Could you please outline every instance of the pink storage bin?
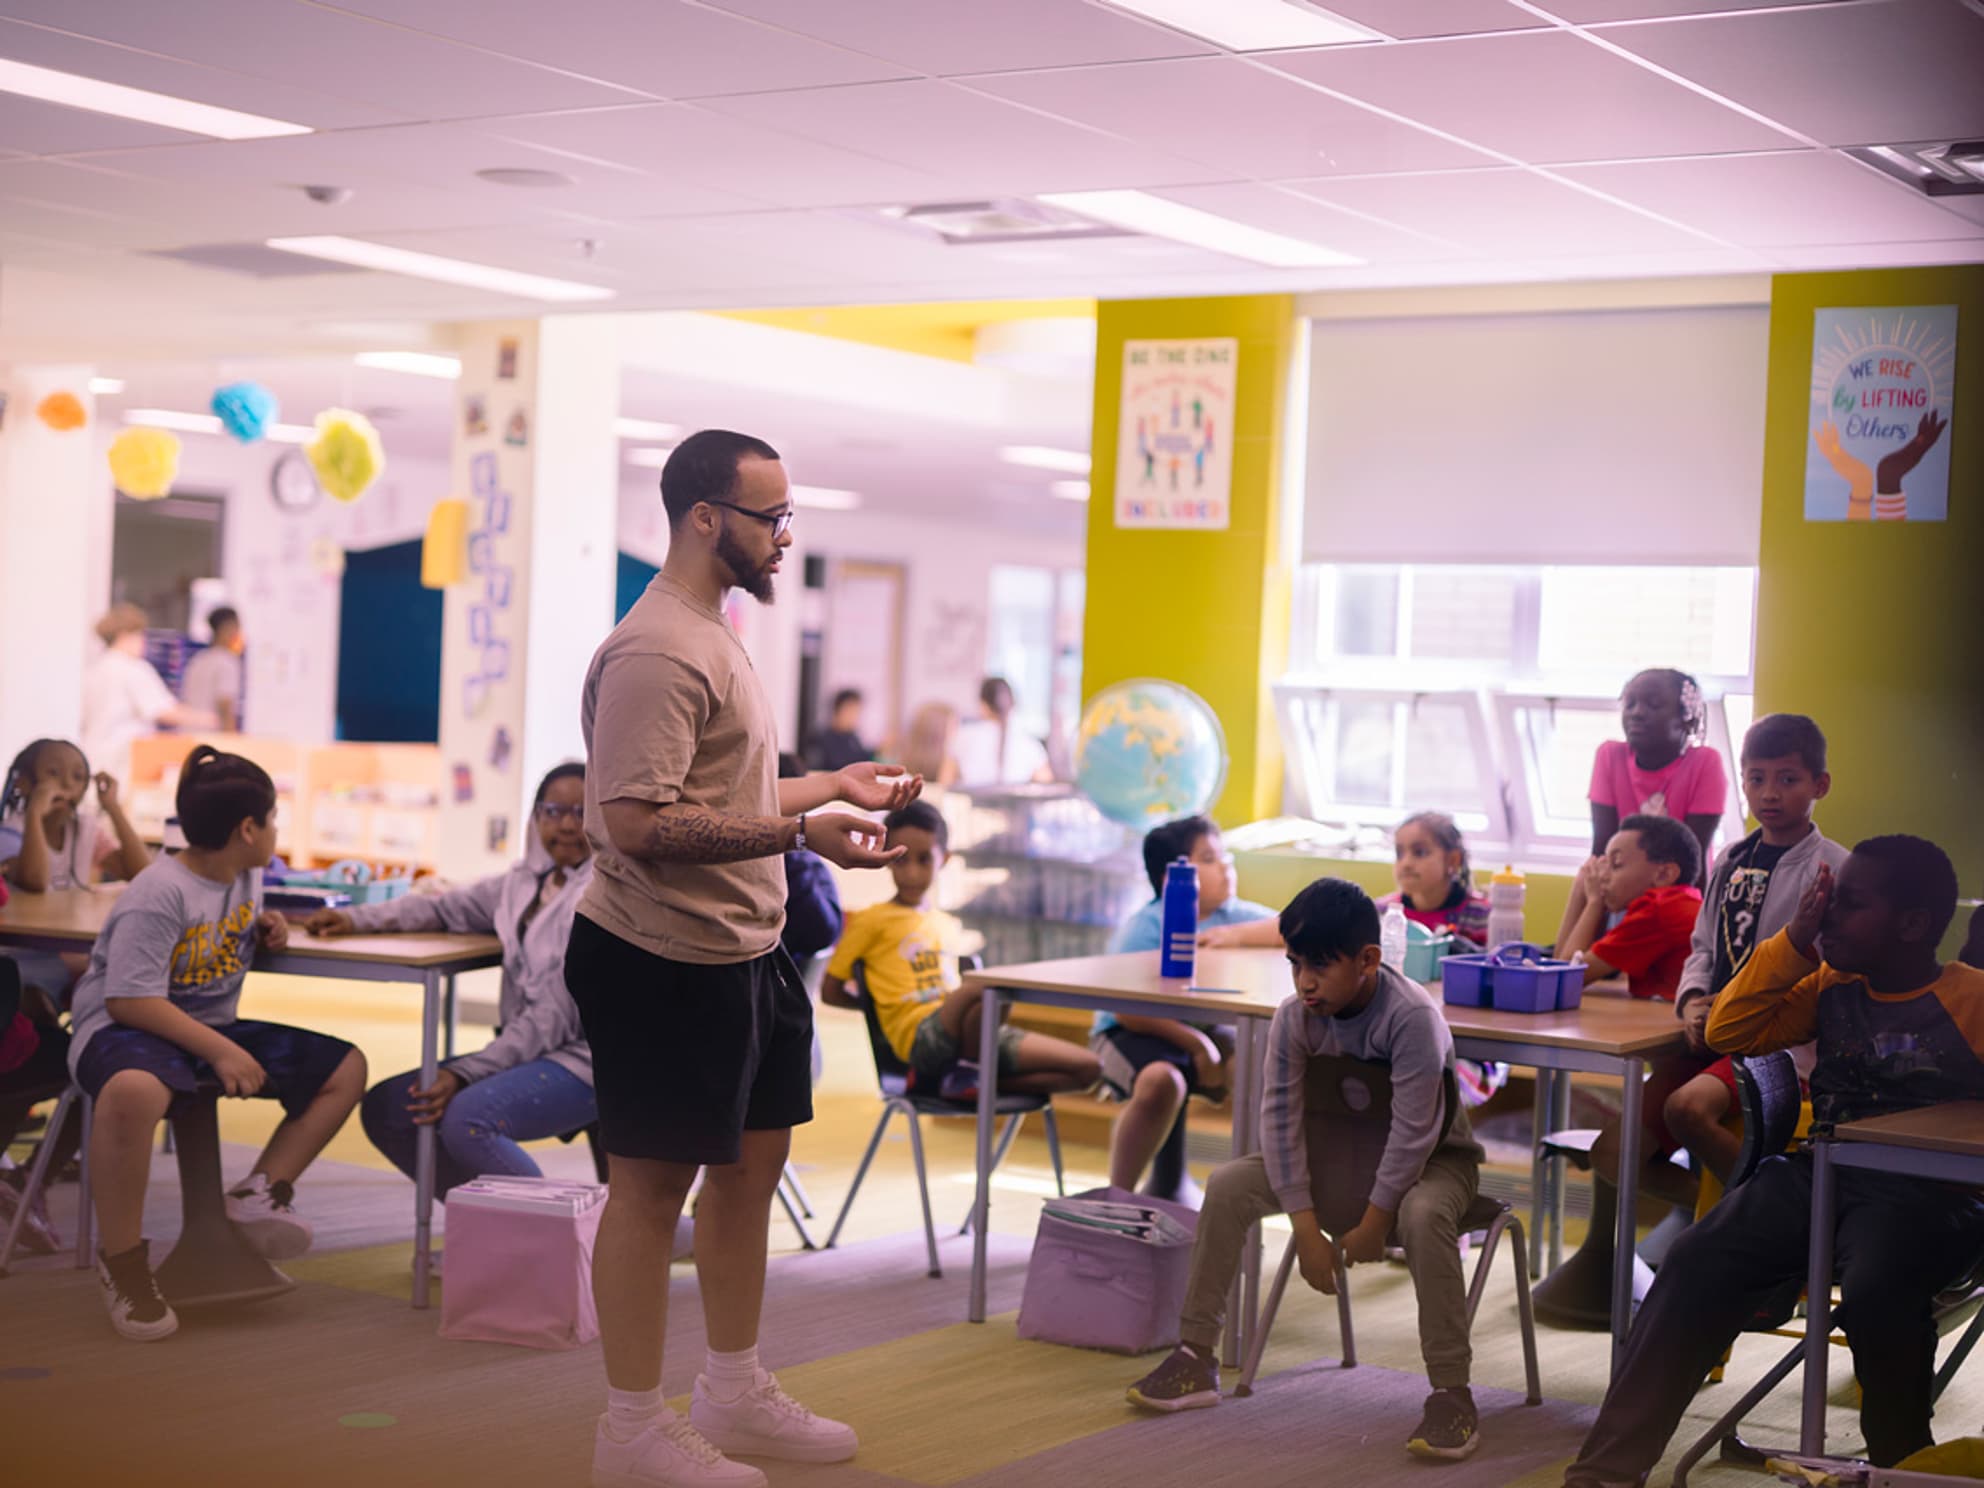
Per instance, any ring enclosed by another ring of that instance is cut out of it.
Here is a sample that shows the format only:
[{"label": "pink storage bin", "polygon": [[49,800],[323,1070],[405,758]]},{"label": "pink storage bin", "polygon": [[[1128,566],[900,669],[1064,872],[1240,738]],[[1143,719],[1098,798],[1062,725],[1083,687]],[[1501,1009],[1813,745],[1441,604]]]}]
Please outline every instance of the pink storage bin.
[{"label": "pink storage bin", "polygon": [[1028,1269],[1017,1325],[1019,1338],[1132,1354],[1176,1345],[1198,1214],[1188,1207],[1114,1187],[1068,1196],[1077,1200],[1096,1200],[1163,1213],[1183,1232],[1181,1238],[1159,1244],[1063,1220],[1043,1211]]},{"label": "pink storage bin", "polygon": [[454,1188],[448,1198],[440,1336],[446,1339],[503,1343],[550,1350],[569,1350],[599,1337],[590,1277],[597,1231],[607,1190],[604,1186],[543,1179],[487,1177]]}]

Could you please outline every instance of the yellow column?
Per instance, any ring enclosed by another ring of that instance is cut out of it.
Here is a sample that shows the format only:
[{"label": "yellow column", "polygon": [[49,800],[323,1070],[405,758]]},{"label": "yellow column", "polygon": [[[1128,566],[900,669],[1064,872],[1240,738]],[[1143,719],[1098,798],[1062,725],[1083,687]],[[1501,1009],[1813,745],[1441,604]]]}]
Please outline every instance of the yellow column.
[{"label": "yellow column", "polygon": [[[1085,699],[1116,682],[1142,677],[1168,679],[1190,688],[1214,707],[1224,727],[1232,763],[1215,815],[1226,826],[1280,812],[1283,757],[1269,687],[1286,660],[1291,556],[1282,551],[1279,485],[1288,376],[1298,328],[1292,296],[1151,300],[1099,304],[1083,677]],[[1118,529],[1114,501],[1124,342],[1133,340],[1230,336],[1238,341],[1230,526],[1220,531]]]}]

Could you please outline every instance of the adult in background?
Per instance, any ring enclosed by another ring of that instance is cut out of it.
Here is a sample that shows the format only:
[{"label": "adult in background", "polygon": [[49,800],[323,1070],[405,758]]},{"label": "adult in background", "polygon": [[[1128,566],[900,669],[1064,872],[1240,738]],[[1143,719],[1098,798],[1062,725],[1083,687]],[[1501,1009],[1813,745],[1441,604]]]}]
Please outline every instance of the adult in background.
[{"label": "adult in background", "polygon": [[813,763],[822,771],[834,771],[872,759],[875,753],[859,736],[865,700],[859,689],[843,688],[834,695],[827,727],[814,742]]},{"label": "adult in background", "polygon": [[[576,914],[565,971],[590,1044],[610,1185],[592,1271],[609,1387],[595,1439],[594,1483],[759,1488],[765,1475],[723,1453],[823,1462],[849,1459],[858,1445],[850,1427],[818,1417],[787,1395],[756,1360],[770,1207],[789,1152],[791,1127],[811,1119],[812,1005],[780,940],[786,895],[783,855],[804,847],[847,869],[891,862],[869,818],[821,809],[838,800],[868,810],[895,810],[920,792],[916,777],[887,778],[875,762],[780,782],[772,711],[748,655],[721,610],[732,587],[769,604],[795,509],[778,452],[751,436],[706,429],[681,442],[664,465],[660,486],[672,533],[664,567],[592,659],[582,694],[582,726],[588,753],[585,820],[597,867]],[[661,1385],[669,1258],[681,1206],[700,1169],[695,1252],[709,1351],[685,1420],[664,1406]]]},{"label": "adult in background", "polygon": [[222,731],[235,732],[240,729],[240,701],[243,689],[243,636],[237,610],[224,606],[211,611],[208,620],[212,641],[188,661],[180,682],[180,699],[188,708],[215,716]]},{"label": "adult in background", "polygon": [[129,783],[131,743],[158,728],[201,728],[215,726],[214,715],[185,705],[176,698],[143,653],[148,617],[137,605],[121,602],[105,614],[95,628],[106,649],[84,671],[80,742],[83,755],[120,785]]},{"label": "adult in background", "polygon": [[980,688],[981,716],[962,725],[955,744],[959,783],[962,787],[1024,784],[1052,779],[1046,749],[1040,740],[1022,731],[1013,718],[1017,702],[1011,685],[1002,677],[986,677]]}]

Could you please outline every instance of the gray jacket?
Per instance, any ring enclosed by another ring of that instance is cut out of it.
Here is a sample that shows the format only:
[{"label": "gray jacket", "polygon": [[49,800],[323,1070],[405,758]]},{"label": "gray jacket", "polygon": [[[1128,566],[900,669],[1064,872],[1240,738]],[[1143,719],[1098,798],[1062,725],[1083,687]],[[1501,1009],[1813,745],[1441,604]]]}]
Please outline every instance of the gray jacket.
[{"label": "gray jacket", "polygon": [[440,895],[412,895],[348,910],[355,930],[495,934],[502,943],[503,957],[498,1036],[480,1050],[445,1061],[448,1067],[470,1082],[546,1057],[591,1085],[592,1060],[578,1013],[564,982],[564,958],[578,901],[594,870],[590,859],[568,873],[565,885],[533,918],[523,936],[518,935],[518,922],[540,892],[541,877],[553,866],[533,834],[530,855],[504,873]]},{"label": "gray jacket", "polygon": [[[1772,873],[1751,945],[1759,946],[1788,925],[1823,862],[1838,873],[1850,850],[1827,839],[1816,829],[1782,856]],[[1725,849],[1717,858],[1696,924],[1689,957],[1683,970],[1676,999],[1677,1015],[1693,996],[1716,994],[1721,989],[1712,985],[1721,907],[1736,860],[1757,833]],[[1815,1056],[1811,1044],[1793,1050],[1801,1075],[1808,1075]]]}]

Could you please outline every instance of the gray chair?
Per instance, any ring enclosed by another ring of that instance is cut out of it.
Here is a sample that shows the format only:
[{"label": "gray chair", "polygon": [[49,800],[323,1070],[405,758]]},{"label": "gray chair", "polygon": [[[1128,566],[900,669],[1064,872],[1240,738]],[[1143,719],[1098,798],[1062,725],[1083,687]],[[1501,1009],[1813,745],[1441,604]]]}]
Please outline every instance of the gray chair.
[{"label": "gray chair", "polygon": [[[1304,1139],[1310,1152],[1329,1157],[1310,1161],[1311,1193],[1319,1223],[1332,1236],[1341,1235],[1361,1221],[1389,1135],[1393,1091],[1389,1065],[1341,1056],[1326,1056],[1310,1060],[1304,1088]],[[1479,1193],[1459,1223],[1462,1236],[1486,1231],[1465,1304],[1471,1330],[1502,1235],[1509,1230],[1525,1362],[1528,1406],[1542,1402],[1522,1224],[1507,1203]],[[1236,1396],[1250,1396],[1275,1316],[1296,1265],[1297,1249],[1291,1237],[1256,1325]],[[1341,1368],[1357,1366],[1347,1270],[1338,1269],[1336,1301],[1341,1339]],[[1457,1086],[1450,1070],[1444,1083],[1445,1128],[1450,1130],[1460,1110]]]},{"label": "gray chair", "polygon": [[[974,1119],[977,1102],[967,1103],[909,1090],[909,1067],[896,1054],[885,1035],[867,988],[864,967],[855,965],[852,986],[860,1001],[875,1063],[883,1109],[825,1247],[834,1248],[871,1163],[893,1117],[899,1113],[906,1116],[919,1187],[931,1278],[942,1277],[931,1206],[919,1118]],[[1016,1092],[995,1097],[994,1114],[1009,1118],[996,1144],[991,1165],[995,1170],[1006,1154],[1027,1114],[1041,1113],[1059,1193],[1066,1195],[1057,1124],[1049,1095]],[[968,1210],[958,1234],[968,1233],[972,1217]]]}]

